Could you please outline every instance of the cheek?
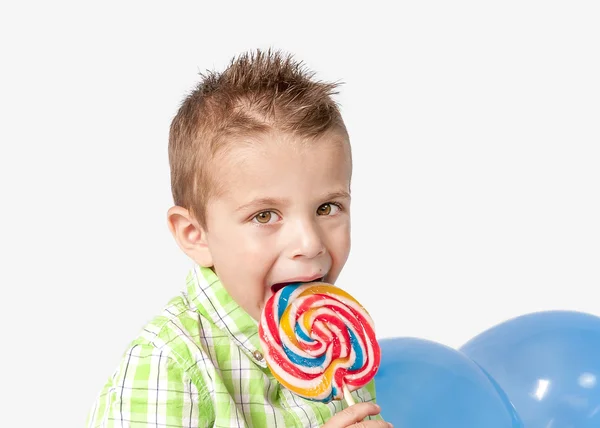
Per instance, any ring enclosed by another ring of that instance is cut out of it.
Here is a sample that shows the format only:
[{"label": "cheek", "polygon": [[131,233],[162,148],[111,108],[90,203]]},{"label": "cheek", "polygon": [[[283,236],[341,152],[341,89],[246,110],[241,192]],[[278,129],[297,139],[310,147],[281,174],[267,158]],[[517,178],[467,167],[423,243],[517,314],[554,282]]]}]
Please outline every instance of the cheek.
[{"label": "cheek", "polygon": [[230,227],[227,232],[220,235],[218,240],[214,243],[215,250],[218,254],[214,253],[215,259],[215,264],[219,261],[224,262],[231,268],[244,272],[249,275],[260,274],[265,270],[272,261],[276,252],[274,244],[263,232],[252,226],[246,225],[242,225],[240,228]]},{"label": "cheek", "polygon": [[344,265],[349,255],[351,244],[350,230],[349,225],[346,225],[337,229],[331,235],[329,251],[333,260],[334,268],[339,272]]}]

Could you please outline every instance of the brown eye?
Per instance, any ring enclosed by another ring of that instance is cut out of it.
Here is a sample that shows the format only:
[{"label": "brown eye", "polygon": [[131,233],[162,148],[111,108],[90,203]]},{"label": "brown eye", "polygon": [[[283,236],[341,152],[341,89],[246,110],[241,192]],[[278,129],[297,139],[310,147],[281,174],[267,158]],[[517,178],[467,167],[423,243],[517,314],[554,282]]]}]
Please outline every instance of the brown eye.
[{"label": "brown eye", "polygon": [[258,222],[263,224],[268,223],[271,219],[272,216],[270,211],[264,211],[266,212],[262,212],[256,215],[255,218],[257,221]]},{"label": "brown eye", "polygon": [[318,215],[328,215],[330,214],[332,209],[331,204],[327,203],[320,206],[317,211]]}]

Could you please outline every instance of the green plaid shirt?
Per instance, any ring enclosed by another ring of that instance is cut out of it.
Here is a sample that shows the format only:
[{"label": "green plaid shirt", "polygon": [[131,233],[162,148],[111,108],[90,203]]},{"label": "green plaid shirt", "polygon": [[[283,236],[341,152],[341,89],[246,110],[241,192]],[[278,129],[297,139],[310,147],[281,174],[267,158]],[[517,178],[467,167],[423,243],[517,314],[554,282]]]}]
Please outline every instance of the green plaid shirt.
[{"label": "green plaid shirt", "polygon": [[[139,335],[130,345],[117,369],[104,386],[88,416],[87,428],[138,427],[318,427],[346,406],[345,401],[336,401],[326,404],[306,400],[290,392],[273,377],[264,361],[259,341],[257,323],[230,297],[213,271],[196,265],[188,275],[186,292],[171,300],[163,312],[144,327]],[[365,387],[352,393],[355,402],[375,401],[375,388],[372,382]]]}]

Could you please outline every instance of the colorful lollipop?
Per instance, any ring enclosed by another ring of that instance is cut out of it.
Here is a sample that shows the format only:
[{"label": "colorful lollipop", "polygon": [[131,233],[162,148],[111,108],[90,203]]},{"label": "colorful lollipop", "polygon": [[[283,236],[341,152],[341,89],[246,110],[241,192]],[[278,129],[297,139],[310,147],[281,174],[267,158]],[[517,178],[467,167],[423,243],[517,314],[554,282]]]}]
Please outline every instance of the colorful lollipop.
[{"label": "colorful lollipop", "polygon": [[345,398],[349,405],[354,404],[350,392],[364,386],[375,376],[380,364],[380,349],[375,336],[372,319],[362,305],[349,294],[337,287],[326,283],[317,282],[291,284],[276,292],[267,302],[261,316],[259,334],[266,361],[273,375],[289,390],[307,399],[324,402]]}]

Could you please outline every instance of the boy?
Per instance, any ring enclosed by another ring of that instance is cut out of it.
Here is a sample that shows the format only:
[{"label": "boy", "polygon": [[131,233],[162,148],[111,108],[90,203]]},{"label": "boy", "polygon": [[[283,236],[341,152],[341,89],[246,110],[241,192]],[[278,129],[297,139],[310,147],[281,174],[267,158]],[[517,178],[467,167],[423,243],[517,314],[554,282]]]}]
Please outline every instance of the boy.
[{"label": "boy", "polygon": [[352,164],[348,134],[336,104],[330,99],[336,84],[318,82],[289,56],[276,52],[255,52],[238,56],[223,73],[208,72],[198,86],[184,101],[171,124],[169,142],[172,191],[175,205],[168,212],[168,226],[180,249],[196,263],[187,278],[187,286],[182,295],[170,301],[164,312],[149,323],[132,343],[119,366],[102,391],[88,417],[88,427],[320,427],[347,427],[364,420],[364,427],[390,426],[379,418],[373,382],[352,394],[357,404],[347,409],[342,400],[326,404],[301,399],[279,384],[266,367],[257,331],[262,308],[273,292],[286,283],[319,280],[334,283],[346,262],[350,248],[350,184]]}]

